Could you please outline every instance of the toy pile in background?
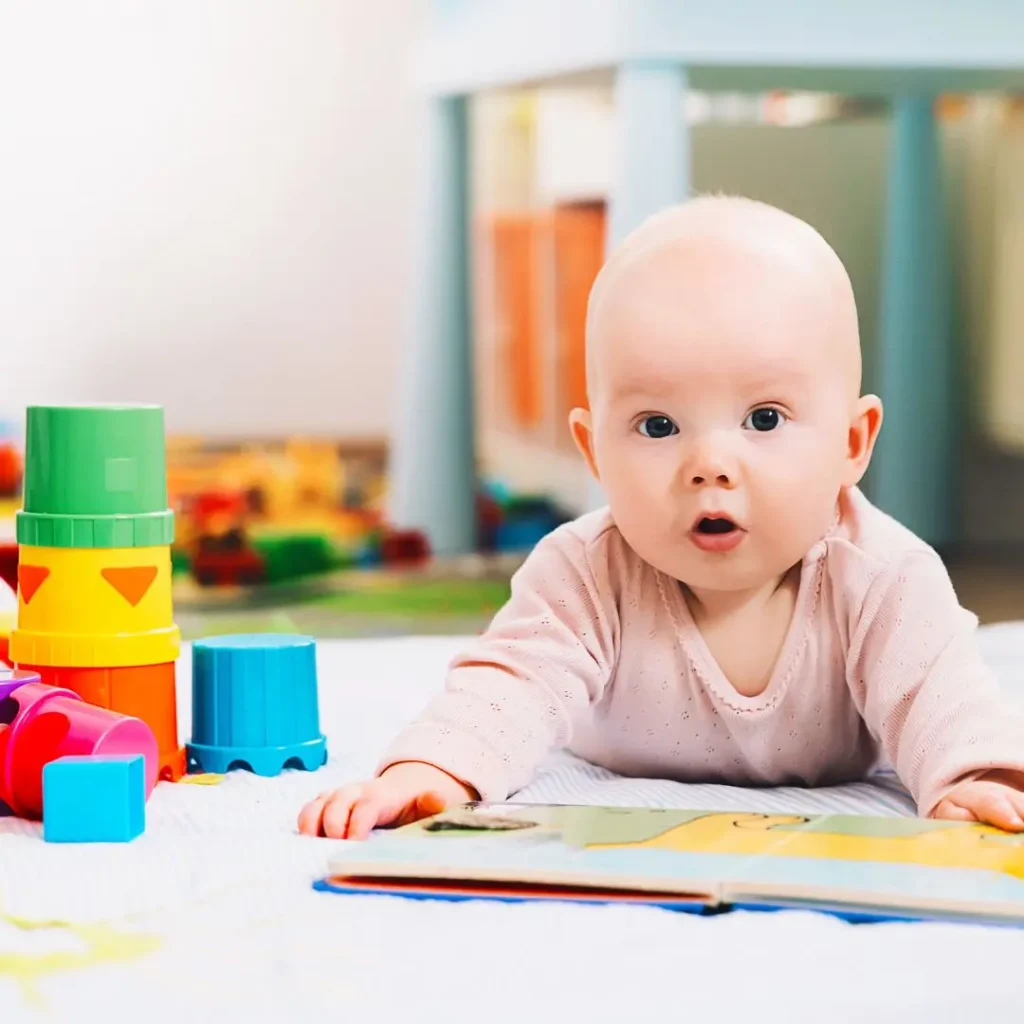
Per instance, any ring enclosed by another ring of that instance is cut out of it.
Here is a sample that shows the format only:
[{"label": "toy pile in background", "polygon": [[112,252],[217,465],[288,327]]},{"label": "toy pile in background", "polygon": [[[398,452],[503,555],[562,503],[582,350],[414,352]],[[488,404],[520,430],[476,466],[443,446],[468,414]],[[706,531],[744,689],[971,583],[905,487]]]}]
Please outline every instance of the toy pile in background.
[{"label": "toy pile in background", "polygon": [[317,769],[327,760],[326,740],[320,735],[314,641],[310,636],[244,635],[201,640],[194,646],[193,735],[188,751],[178,743],[175,673],[181,638],[173,616],[170,549],[175,536],[174,512],[168,507],[162,410],[154,406],[34,407],[27,411],[24,507],[17,511],[17,608],[5,658],[13,670],[0,671],[0,800],[14,815],[41,820],[47,841],[129,841],[145,830],[145,804],[158,781],[179,781],[187,771],[246,769],[271,776],[287,768]]},{"label": "toy pile in background", "polygon": [[354,565],[365,559],[369,549],[380,546],[385,529],[381,508],[384,491],[385,452],[382,444],[348,444],[295,438],[274,442],[213,443],[183,438],[169,444],[168,492],[179,522],[174,552],[175,570],[190,576],[200,587],[248,586],[287,582]]},{"label": "toy pile in background", "polygon": [[[515,494],[497,481],[482,480],[477,497],[477,549],[464,557],[437,557],[421,532],[395,529],[386,521],[387,453],[384,443],[305,439],[222,442],[180,437],[163,441],[166,493],[164,514],[173,514],[175,530],[169,549],[171,592],[182,637],[191,641],[214,633],[289,632],[326,638],[467,633],[483,628],[507,598],[511,575],[538,540],[570,516],[545,495]],[[8,639],[16,620],[19,552],[15,524],[23,496],[0,498],[0,660],[6,660]],[[0,425],[0,447],[8,441],[19,482],[23,466],[21,431]],[[166,551],[148,565],[162,567],[154,581],[167,613]],[[39,558],[57,557],[67,571],[90,556],[40,552]],[[93,666],[51,665],[46,669],[120,668],[97,664]],[[132,608],[111,608],[111,614],[140,618]],[[170,676],[170,669],[150,666],[145,671]],[[36,610],[49,602],[45,583]],[[99,586],[108,606],[117,595]]]},{"label": "toy pile in background", "polygon": [[[386,450],[383,443],[338,442],[293,438],[275,442],[252,442],[214,445],[197,440],[178,440],[168,447],[168,491],[178,524],[173,556],[175,571],[189,576],[200,587],[226,587],[284,583],[353,568],[419,566],[432,558],[428,538],[416,531],[396,529],[386,521]],[[528,550],[548,531],[568,517],[544,496],[512,496],[498,483],[484,483],[478,498],[479,552],[485,554]]]}]

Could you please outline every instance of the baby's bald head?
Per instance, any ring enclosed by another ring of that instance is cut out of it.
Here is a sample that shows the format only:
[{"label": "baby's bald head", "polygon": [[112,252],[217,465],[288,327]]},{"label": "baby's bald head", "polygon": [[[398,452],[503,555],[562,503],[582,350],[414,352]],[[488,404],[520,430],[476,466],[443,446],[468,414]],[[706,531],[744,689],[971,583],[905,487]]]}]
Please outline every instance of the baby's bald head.
[{"label": "baby's bald head", "polygon": [[[724,317],[737,321],[745,312],[750,318],[750,329],[733,332],[749,337],[751,346],[765,346],[766,328],[773,321],[781,342],[808,349],[823,346],[824,351],[806,352],[808,358],[824,358],[829,368],[842,375],[841,385],[851,401],[856,401],[861,385],[861,357],[856,305],[851,283],[842,262],[821,235],[804,221],[770,205],[745,198],[700,197],[664,210],[645,221],[612,254],[597,277],[589,299],[586,330],[588,391],[592,405],[608,383],[610,347],[630,335],[630,323],[637,324],[647,315],[676,316],[682,321],[707,317],[707,332],[679,331],[679,339],[700,337],[710,348],[721,342],[715,332]],[[799,322],[799,331],[786,329],[785,317]]]}]

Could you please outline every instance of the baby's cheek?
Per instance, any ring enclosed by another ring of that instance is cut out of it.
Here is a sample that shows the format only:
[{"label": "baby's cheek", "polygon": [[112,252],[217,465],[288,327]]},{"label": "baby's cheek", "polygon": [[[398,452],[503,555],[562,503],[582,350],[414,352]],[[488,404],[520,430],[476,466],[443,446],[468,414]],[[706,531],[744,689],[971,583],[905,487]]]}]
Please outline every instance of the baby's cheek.
[{"label": "baby's cheek", "polygon": [[656,528],[657,524],[664,516],[664,497],[660,496],[641,479],[635,478],[624,478],[608,488],[608,497],[612,512],[617,522],[631,524],[636,528],[648,530]]},{"label": "baby's cheek", "polygon": [[606,490],[632,491],[638,488],[649,490],[656,486],[657,480],[666,475],[667,466],[664,459],[653,457],[656,453],[645,450],[643,446],[620,443],[608,445],[598,453],[599,466]]},{"label": "baby's cheek", "polygon": [[835,516],[838,488],[825,472],[818,477],[794,476],[791,481],[779,482],[769,498],[762,504],[762,511],[768,514],[760,518],[763,525],[768,525],[773,535],[773,541],[784,555],[801,555],[827,531]]},{"label": "baby's cheek", "polygon": [[765,445],[758,454],[765,481],[773,485],[778,490],[802,491],[808,494],[828,491],[838,487],[842,466],[842,456],[828,440],[827,435],[821,431],[800,431],[794,430],[783,435],[771,446]]},{"label": "baby's cheek", "polygon": [[617,521],[627,520],[638,528],[653,534],[668,528],[679,512],[677,498],[670,483],[652,472],[637,472],[635,467],[622,475],[609,490],[609,501]]}]

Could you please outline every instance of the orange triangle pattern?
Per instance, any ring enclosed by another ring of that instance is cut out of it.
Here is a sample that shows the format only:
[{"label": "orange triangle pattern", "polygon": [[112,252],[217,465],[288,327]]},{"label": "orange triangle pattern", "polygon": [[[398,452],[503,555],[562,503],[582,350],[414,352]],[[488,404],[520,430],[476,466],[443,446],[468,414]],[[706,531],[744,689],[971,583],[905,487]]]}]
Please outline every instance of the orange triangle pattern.
[{"label": "orange triangle pattern", "polygon": [[50,570],[48,567],[25,564],[18,564],[18,582],[20,591],[25,604],[29,604],[37,591],[50,574]]},{"label": "orange triangle pattern", "polygon": [[159,570],[154,566],[130,567],[106,568],[101,571],[101,575],[123,597],[133,606],[138,605],[152,584]]}]

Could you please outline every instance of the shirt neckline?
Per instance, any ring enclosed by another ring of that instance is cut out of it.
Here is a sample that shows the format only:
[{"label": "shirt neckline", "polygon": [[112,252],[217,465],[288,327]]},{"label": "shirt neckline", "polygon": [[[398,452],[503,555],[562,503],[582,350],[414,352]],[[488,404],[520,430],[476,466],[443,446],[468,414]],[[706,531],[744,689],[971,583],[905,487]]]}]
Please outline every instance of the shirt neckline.
[{"label": "shirt neckline", "polygon": [[794,609],[777,659],[765,688],[755,696],[743,695],[731,684],[710,650],[691,613],[680,582],[667,574],[656,572],[660,594],[672,620],[678,640],[694,672],[718,702],[733,711],[744,714],[768,713],[774,709],[785,694],[807,646],[811,633],[811,626],[817,611],[827,548],[827,538],[835,534],[841,523],[841,510],[837,505],[836,516],[826,536],[812,546],[801,561],[800,579]]}]

